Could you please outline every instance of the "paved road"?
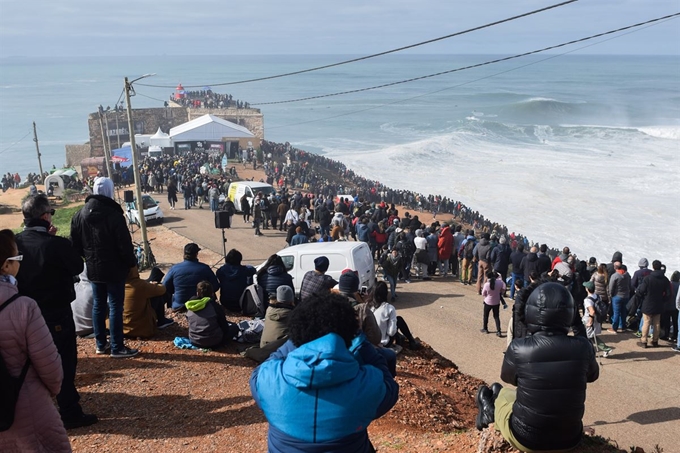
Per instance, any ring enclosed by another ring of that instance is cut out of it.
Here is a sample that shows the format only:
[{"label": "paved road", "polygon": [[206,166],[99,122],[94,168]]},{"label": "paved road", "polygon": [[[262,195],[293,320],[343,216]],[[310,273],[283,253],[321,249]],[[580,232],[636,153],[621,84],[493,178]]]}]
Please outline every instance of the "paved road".
[{"label": "paved road", "polygon": [[[666,453],[680,452],[680,354],[673,352],[668,344],[661,340],[661,348],[642,350],[636,346],[636,339],[630,334],[604,334],[603,339],[607,344],[616,348],[609,358],[600,359],[600,379],[589,386],[584,424],[595,428],[597,434],[618,440],[620,448],[628,449],[631,445],[641,446],[648,452],[657,444],[661,445]],[[480,333],[482,310],[481,297],[476,295],[474,287],[464,286],[452,280],[436,279],[430,282],[416,282],[399,286],[397,291],[400,296],[395,304],[401,316],[405,318],[415,335],[428,343],[440,353],[456,363],[461,371],[489,382],[498,381],[506,339]],[[218,253],[222,252],[221,231],[214,228],[214,219],[210,210],[166,211],[166,227]],[[247,263],[258,264],[285,245],[283,233],[263,229],[265,237],[255,237],[252,230],[241,218],[234,216],[234,228],[226,230],[227,249],[236,248],[242,252]],[[501,318],[504,335],[510,315],[509,310],[501,310]]]}]

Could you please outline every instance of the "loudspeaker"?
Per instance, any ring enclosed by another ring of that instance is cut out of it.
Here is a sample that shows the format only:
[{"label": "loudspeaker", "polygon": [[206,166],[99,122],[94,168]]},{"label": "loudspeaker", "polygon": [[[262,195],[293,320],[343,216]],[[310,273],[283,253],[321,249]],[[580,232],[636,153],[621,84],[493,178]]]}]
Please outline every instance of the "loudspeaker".
[{"label": "loudspeaker", "polygon": [[215,211],[215,228],[222,229],[226,228],[226,229],[230,228],[230,220],[231,216],[230,215],[229,216],[227,211]]},{"label": "loudspeaker", "polygon": [[124,201],[127,203],[131,203],[134,201],[134,197],[133,192],[132,190],[125,190],[124,193]]}]

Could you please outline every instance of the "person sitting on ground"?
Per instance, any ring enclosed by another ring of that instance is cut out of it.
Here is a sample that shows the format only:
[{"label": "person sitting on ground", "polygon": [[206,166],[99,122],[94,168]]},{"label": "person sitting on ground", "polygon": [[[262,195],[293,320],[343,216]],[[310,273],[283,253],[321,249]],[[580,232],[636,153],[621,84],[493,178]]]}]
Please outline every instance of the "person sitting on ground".
[{"label": "person sitting on ground", "polygon": [[[150,299],[165,294],[166,288],[159,283],[152,283],[140,278],[137,266],[131,267],[126,280],[125,289],[125,295],[123,317],[123,332],[125,336],[133,338],[152,338],[156,333],[159,320]],[[164,326],[171,325],[174,321],[162,319]]]},{"label": "person sitting on ground", "polygon": [[[270,302],[265,314],[264,325],[260,341],[260,348],[264,348],[268,344],[273,343],[288,337],[288,325],[289,319],[295,305],[295,298],[293,290],[289,287],[284,285],[277,288],[277,295],[276,300]],[[279,344],[280,347],[285,341]]]},{"label": "person sitting on ground", "polygon": [[87,267],[85,266],[79,277],[78,282],[74,283],[74,288],[76,296],[75,300],[71,302],[71,309],[72,309],[76,335],[83,337],[93,337],[93,323],[92,319],[93,297],[92,285],[87,277]]},{"label": "person sitting on ground", "polygon": [[171,267],[162,282],[168,292],[173,294],[172,303],[172,309],[176,312],[182,312],[186,310],[185,305],[186,301],[190,299],[194,293],[197,284],[204,280],[209,281],[213,287],[213,292],[220,288],[219,283],[212,270],[208,265],[199,262],[197,253],[201,250],[197,244],[190,243],[184,246],[184,261]]},{"label": "person sitting on ground", "polygon": [[227,321],[223,307],[214,301],[215,297],[212,285],[209,281],[202,281],[197,284],[196,292],[196,296],[185,303],[187,310],[186,315],[189,327],[189,338],[193,346],[206,349],[217,348],[226,344],[231,340],[238,335],[239,329],[236,324]]},{"label": "person sitting on ground", "polygon": [[362,335],[355,337],[359,326],[354,312],[343,296],[332,294],[322,298],[316,296],[293,311],[289,324],[290,340],[267,360],[253,371],[250,380],[251,393],[256,403],[263,411],[269,423],[268,446],[270,452],[322,452],[335,453],[346,452],[367,453],[375,451],[368,437],[367,428],[371,422],[387,413],[397,403],[399,387],[389,370],[384,358]]},{"label": "person sitting on ground", "polygon": [[330,293],[330,290],[336,286],[338,282],[334,280],[331,276],[326,275],[330,262],[326,256],[318,256],[314,261],[315,269],[306,273],[305,274],[302,280],[300,290],[300,299],[303,303],[313,295],[323,296]]},{"label": "person sitting on ground", "polygon": [[586,336],[593,341],[599,351],[603,351],[605,357],[611,352],[612,348],[608,347],[601,339],[601,323],[597,320],[596,304],[600,301],[600,297],[595,292],[595,283],[591,281],[582,283],[587,291],[588,295],[584,300],[584,314],[582,318],[583,323],[586,328]]},{"label": "person sitting on ground", "polygon": [[256,273],[256,269],[252,266],[245,266],[241,264],[242,260],[242,253],[235,249],[231,249],[227,254],[225,258],[225,264],[218,269],[216,273],[216,277],[219,283],[220,293],[220,302],[224,308],[230,311],[237,312],[241,311],[240,302],[240,298],[248,284],[249,279]]},{"label": "person sitting on ground", "polygon": [[338,286],[338,291],[347,298],[357,314],[361,329],[373,346],[380,346],[382,335],[375,318],[370,310],[370,308],[363,298],[359,290],[360,281],[356,271],[349,269],[345,269],[340,276]]},{"label": "person sitting on ground", "polygon": [[[489,313],[493,310],[493,315],[496,326],[496,336],[500,337],[502,336],[500,323],[499,310],[501,302],[501,297],[506,288],[505,284],[499,274],[492,269],[488,269],[486,275],[486,282],[483,287],[482,292],[484,309],[483,314],[483,327],[481,330],[482,333],[489,333],[488,328],[488,323]],[[508,306],[503,302],[504,308]]]},{"label": "person sitting on ground", "polygon": [[567,288],[558,283],[547,282],[539,285],[531,293],[527,302],[525,318],[531,335],[513,340],[506,352],[501,371],[501,380],[517,387],[515,391],[494,383],[490,388],[485,385],[480,386],[476,398],[479,411],[476,421],[477,430],[481,430],[493,423],[512,447],[524,452],[539,451],[568,451],[580,443],[583,433],[583,417],[587,383],[594,382],[600,375],[593,348],[586,338],[567,335],[574,318],[574,302]]},{"label": "person sitting on ground", "polygon": [[286,270],[282,259],[279,255],[275,254],[270,256],[263,266],[257,272],[257,284],[265,290],[265,300],[275,300],[278,287],[283,285],[288,286],[294,291],[294,286],[292,277]]},{"label": "person sitting on ground", "polygon": [[381,344],[385,347],[392,347],[396,344],[402,347],[404,346],[404,336],[408,341],[409,345],[409,349],[415,350],[420,349],[421,345],[412,335],[408,326],[402,317],[397,315],[394,306],[387,302],[388,290],[386,282],[378,282],[373,290],[373,300],[371,309],[381,332]]}]

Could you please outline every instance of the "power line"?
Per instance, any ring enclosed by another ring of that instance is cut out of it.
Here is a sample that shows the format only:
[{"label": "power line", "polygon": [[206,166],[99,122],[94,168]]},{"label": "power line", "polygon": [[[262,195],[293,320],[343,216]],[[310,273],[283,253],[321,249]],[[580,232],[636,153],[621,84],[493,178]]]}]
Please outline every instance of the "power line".
[{"label": "power line", "polygon": [[28,133],[18,140],[9,145],[9,146],[1,151],[0,150],[0,154],[1,154],[9,150],[15,145],[21,142],[22,141],[32,133],[32,131],[29,131]]},{"label": "power line", "polygon": [[579,39],[511,56],[496,59],[476,64],[440,72],[374,86],[351,90],[320,95],[311,96],[287,100],[256,103],[250,104],[254,106],[273,105],[278,104],[298,102],[361,92],[402,84],[434,77],[502,62],[552,50],[585,41],[649,24],[678,16],[680,13],[673,14],[628,26]]},{"label": "power line", "polygon": [[167,101],[156,98],[146,95],[143,94],[135,91],[135,94],[152,100],[158,101],[162,103],[168,102]]},{"label": "power line", "polygon": [[[621,35],[611,37],[607,39],[558,54],[549,56],[540,60],[512,68],[465,82],[433,91],[406,98],[399,99],[394,101],[362,109],[327,117],[310,120],[302,122],[268,127],[267,130],[291,127],[329,120],[373,110],[387,106],[409,101],[463,86],[479,81],[491,78],[537,64],[591,47],[601,44],[644,29],[654,25],[647,25],[646,27],[630,31]],[[676,13],[668,16],[666,20],[670,20],[674,17],[680,15],[680,13]],[[658,18],[653,21],[661,20],[664,18]],[[625,28],[631,28],[632,26]]]},{"label": "power line", "polygon": [[[230,82],[216,83],[208,83],[196,85],[188,85],[184,88],[198,88],[208,86],[223,86],[255,82],[291,76],[320,70],[365,60],[409,49],[447,39],[491,27],[536,14],[577,2],[579,0],[569,0],[563,2],[493,22],[461,31],[413,44],[381,52],[365,56],[326,65],[276,75]],[[158,88],[175,88],[171,85],[157,85],[138,83],[137,86],[142,86]]]}]

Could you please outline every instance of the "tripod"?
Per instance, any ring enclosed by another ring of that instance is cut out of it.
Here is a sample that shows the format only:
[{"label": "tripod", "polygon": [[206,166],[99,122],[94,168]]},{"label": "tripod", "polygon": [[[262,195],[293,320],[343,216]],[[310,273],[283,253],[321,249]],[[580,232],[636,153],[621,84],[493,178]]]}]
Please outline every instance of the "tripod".
[{"label": "tripod", "polygon": [[221,228],[222,239],[223,251],[223,257],[215,263],[212,267],[213,269],[219,267],[218,265],[223,261],[225,261],[226,257],[226,247],[227,239],[225,235],[225,228]]}]

